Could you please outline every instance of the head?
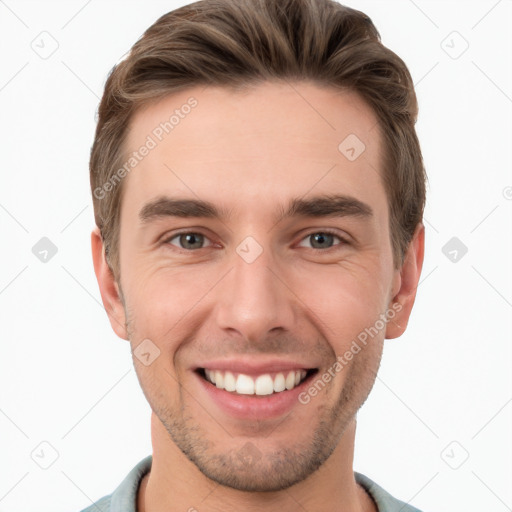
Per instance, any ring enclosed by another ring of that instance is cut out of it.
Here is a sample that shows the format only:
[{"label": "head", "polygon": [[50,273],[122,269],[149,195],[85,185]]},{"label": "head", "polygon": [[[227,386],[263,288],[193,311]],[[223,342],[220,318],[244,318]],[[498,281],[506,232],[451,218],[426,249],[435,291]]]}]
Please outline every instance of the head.
[{"label": "head", "polygon": [[[329,458],[373,386],[385,339],[403,334],[413,305],[423,257],[422,215],[425,201],[425,174],[415,128],[417,104],[410,75],[402,59],[381,44],[377,30],[366,15],[328,0],[203,0],[164,15],[149,28],[107,78],[89,165],[97,229],[92,234],[94,264],[104,304],[116,334],[131,342],[138,379],[154,413],[174,443],[203,474],[224,485],[245,490],[272,490],[287,487],[308,477]],[[261,414],[235,412],[238,405],[218,405],[208,371],[226,372],[277,375],[286,368],[302,369],[306,375],[296,389],[281,393],[302,392],[285,413]],[[249,446],[252,452],[250,468],[242,459]],[[136,355],[140,346],[151,355],[144,361]]]}]

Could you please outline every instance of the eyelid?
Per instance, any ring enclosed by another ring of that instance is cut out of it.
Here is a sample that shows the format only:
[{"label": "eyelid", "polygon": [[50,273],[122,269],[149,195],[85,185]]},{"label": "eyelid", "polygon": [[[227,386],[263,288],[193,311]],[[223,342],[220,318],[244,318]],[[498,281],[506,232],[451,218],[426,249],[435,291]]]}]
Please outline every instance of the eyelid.
[{"label": "eyelid", "polygon": [[[190,253],[191,252],[196,252],[202,249],[213,246],[214,242],[210,239],[211,238],[199,229],[185,229],[177,232],[174,232],[167,236],[165,234],[162,240],[162,244],[167,244],[171,245],[177,249],[177,250]],[[209,244],[199,249],[192,250],[188,250],[178,246],[170,243],[170,241],[177,237],[184,234],[193,234],[200,235],[204,237],[204,239],[208,240]]]},{"label": "eyelid", "polygon": [[341,246],[349,244],[349,242],[346,238],[341,235],[336,231],[330,228],[322,228],[318,229],[312,230],[302,236],[299,243],[309,238],[311,235],[319,233],[332,235],[338,239],[341,242],[325,249],[319,249],[311,247],[305,247],[311,249],[317,252],[327,252]]},{"label": "eyelid", "polygon": [[[200,251],[202,249],[216,245],[201,229],[184,229],[173,233],[168,236],[164,235],[161,243],[171,245],[180,251],[187,252],[187,253]],[[171,240],[183,234],[197,234],[202,236],[210,243],[200,249],[190,250],[185,249],[170,243]],[[312,235],[318,233],[329,234],[339,239],[340,243],[325,249],[319,249],[311,247],[305,247],[315,251],[316,252],[325,252],[350,243],[347,238],[340,235],[337,231],[330,228],[318,228],[310,231],[301,236],[299,244]]]}]

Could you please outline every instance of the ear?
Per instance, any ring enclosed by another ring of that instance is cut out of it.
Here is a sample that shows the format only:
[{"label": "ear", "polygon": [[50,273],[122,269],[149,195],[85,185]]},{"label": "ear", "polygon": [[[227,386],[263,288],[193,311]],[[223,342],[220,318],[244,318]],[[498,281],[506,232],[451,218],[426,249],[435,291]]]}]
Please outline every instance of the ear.
[{"label": "ear", "polygon": [[107,262],[102,238],[97,225],[91,234],[91,245],[94,268],[103,304],[108,316],[112,328],[119,337],[126,340],[129,339],[126,327],[126,321],[124,309],[120,296],[118,285],[110,268]]},{"label": "ear", "polygon": [[405,332],[414,302],[424,259],[424,227],[421,222],[417,227],[405,255],[401,268],[396,270],[395,280],[394,295],[389,309],[395,312],[393,318],[390,314],[386,329],[386,338],[391,339],[399,337]]}]

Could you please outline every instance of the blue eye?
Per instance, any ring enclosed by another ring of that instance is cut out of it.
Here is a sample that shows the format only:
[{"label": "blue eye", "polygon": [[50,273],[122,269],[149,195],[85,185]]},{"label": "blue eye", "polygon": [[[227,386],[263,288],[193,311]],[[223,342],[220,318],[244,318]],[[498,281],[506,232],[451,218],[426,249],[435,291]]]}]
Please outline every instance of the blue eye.
[{"label": "blue eye", "polygon": [[[329,231],[318,231],[309,234],[303,239],[300,245],[306,240],[310,240],[313,249],[328,249],[332,247],[334,239],[338,239],[341,243],[345,241],[337,235]],[[340,244],[334,244],[335,245],[342,245]]]},{"label": "blue eye", "polygon": [[[211,241],[203,234],[196,232],[181,232],[173,235],[165,240],[163,243],[172,245],[182,250],[190,252],[208,247],[212,245]],[[303,238],[298,246],[321,250],[327,250],[334,247],[342,245],[347,242],[338,235],[327,230],[323,230],[310,233]],[[304,246],[304,243],[309,240],[309,244]],[[339,243],[334,243],[336,238]]]},{"label": "blue eye", "polygon": [[203,248],[204,241],[209,239],[203,235],[199,233],[193,232],[183,232],[175,235],[165,241],[166,243],[170,243],[172,245],[176,245],[171,241],[177,238],[179,243],[178,248],[186,250],[195,250]]}]

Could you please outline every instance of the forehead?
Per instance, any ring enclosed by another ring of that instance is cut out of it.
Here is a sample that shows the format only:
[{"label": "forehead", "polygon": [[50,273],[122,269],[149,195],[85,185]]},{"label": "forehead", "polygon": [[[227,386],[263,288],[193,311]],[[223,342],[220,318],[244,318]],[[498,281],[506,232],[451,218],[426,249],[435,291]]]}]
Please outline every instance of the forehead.
[{"label": "forehead", "polygon": [[313,190],[318,193],[350,193],[372,203],[370,195],[383,192],[380,176],[381,142],[376,116],[361,98],[353,92],[337,90],[310,83],[266,83],[236,91],[220,87],[195,87],[172,94],[139,110],[132,119],[124,147],[126,162],[135,151],[137,160],[124,179],[123,207],[136,208],[142,206],[145,200],[156,195],[184,195],[229,202],[229,207],[245,204],[261,207],[265,204],[285,203],[289,197],[301,197]]}]

